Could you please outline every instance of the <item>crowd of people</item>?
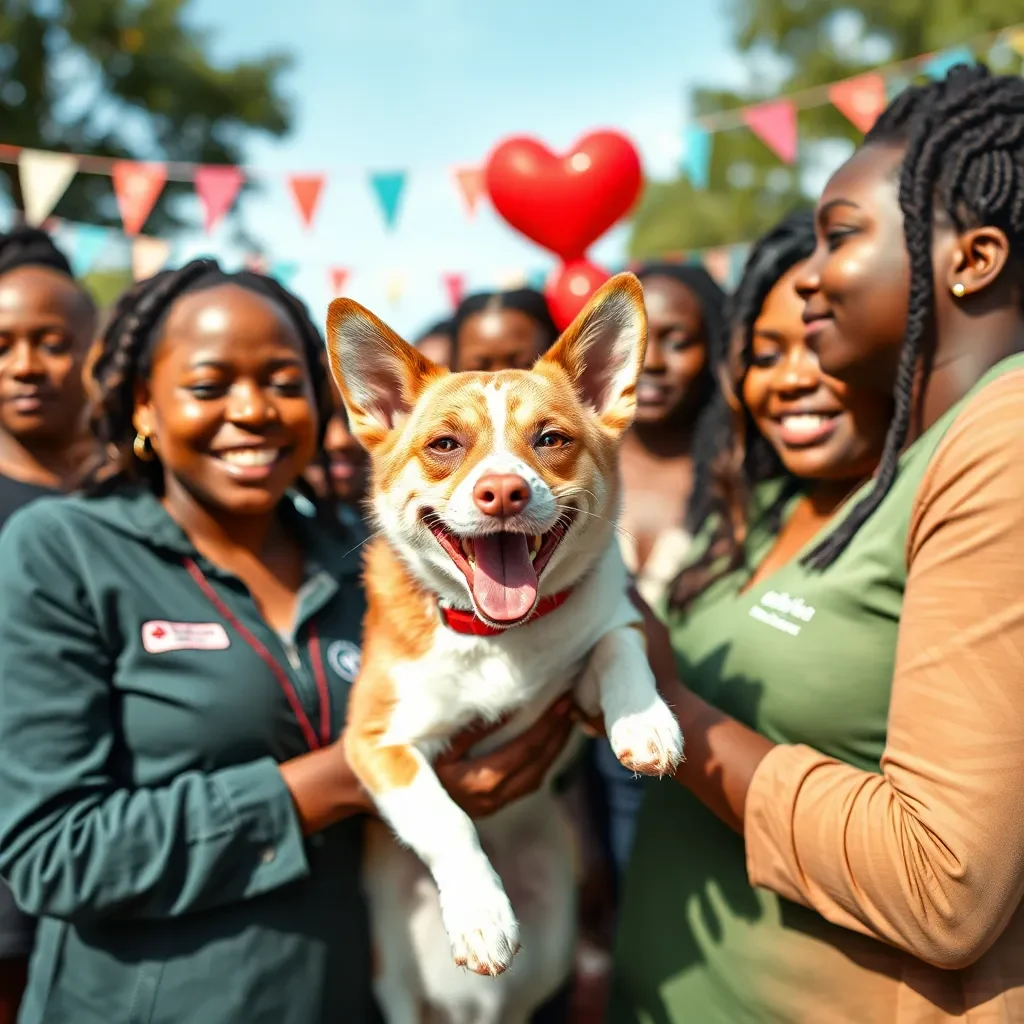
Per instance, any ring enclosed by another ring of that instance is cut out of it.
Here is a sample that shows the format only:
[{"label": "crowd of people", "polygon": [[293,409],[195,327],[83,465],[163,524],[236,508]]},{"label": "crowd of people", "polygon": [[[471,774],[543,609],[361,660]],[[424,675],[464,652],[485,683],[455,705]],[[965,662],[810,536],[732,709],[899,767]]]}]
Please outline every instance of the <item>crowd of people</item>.
[{"label": "crowd of people", "polygon": [[[686,760],[670,780],[641,780],[622,769],[601,737],[592,738],[563,795],[580,845],[580,971],[534,1022],[998,1022],[1024,1019],[1024,815],[1024,598],[1017,561],[1024,533],[1024,80],[958,66],[944,80],[905,89],[827,184],[813,211],[795,211],[757,242],[730,297],[698,268],[660,262],[639,267],[650,330],[634,425],[621,446],[621,547],[644,615],[650,662],[686,736]],[[0,238],[0,888],[0,1024],[373,1022],[372,945],[360,884],[362,822],[375,811],[346,762],[341,741],[348,690],[358,670],[368,471],[326,367],[320,329],[300,300],[272,279],[200,259],[135,284],[109,311],[98,311],[49,235],[23,226]],[[558,336],[541,294],[525,290],[471,296],[416,344],[453,372],[528,368]],[[471,816],[484,816],[543,783],[578,718],[569,708],[543,717],[526,735],[483,757],[459,740],[437,765],[442,784]]]}]

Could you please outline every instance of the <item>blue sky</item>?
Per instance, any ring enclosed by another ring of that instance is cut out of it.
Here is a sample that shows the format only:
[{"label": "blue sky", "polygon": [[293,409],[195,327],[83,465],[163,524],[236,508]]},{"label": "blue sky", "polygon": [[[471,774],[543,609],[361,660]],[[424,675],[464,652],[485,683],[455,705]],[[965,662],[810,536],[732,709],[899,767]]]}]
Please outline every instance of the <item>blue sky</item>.
[{"label": "blue sky", "polygon": [[[692,0],[630,0],[629,4],[577,0],[347,0],[194,0],[189,13],[194,23],[212,31],[216,55],[237,58],[276,48],[294,51],[297,61],[283,83],[295,109],[294,131],[284,140],[251,139],[247,162],[272,174],[261,196],[245,199],[245,218],[278,258],[298,260],[302,268],[293,283],[320,318],[330,297],[326,269],[331,263],[353,268],[348,292],[410,335],[448,310],[441,274],[464,271],[470,288],[492,286],[508,274],[551,264],[545,253],[514,234],[483,203],[474,222],[467,219],[450,175],[452,165],[480,163],[496,141],[510,134],[532,133],[561,150],[591,127],[616,127],[634,138],[649,173],[664,178],[674,173],[689,87],[705,83],[738,84],[745,77],[742,63],[731,53],[722,4]],[[313,232],[301,228],[279,172],[324,170],[330,175]],[[408,170],[409,179],[397,228],[387,233],[367,180],[370,170]],[[593,250],[594,257],[615,262],[623,257],[625,232],[619,228]],[[200,237],[182,239],[178,257],[220,245]],[[404,285],[400,303],[390,303],[388,281],[397,275]]]}]

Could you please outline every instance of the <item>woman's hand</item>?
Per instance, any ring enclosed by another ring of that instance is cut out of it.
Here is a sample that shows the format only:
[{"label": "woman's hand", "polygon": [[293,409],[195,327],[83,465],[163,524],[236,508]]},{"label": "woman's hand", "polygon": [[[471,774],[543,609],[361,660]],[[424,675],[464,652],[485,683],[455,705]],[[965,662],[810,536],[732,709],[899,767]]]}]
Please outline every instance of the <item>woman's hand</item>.
[{"label": "woman's hand", "polygon": [[311,835],[345,818],[359,814],[376,814],[375,806],[350,767],[345,753],[343,737],[327,746],[292,759],[280,765],[280,771],[291,793],[304,835]]},{"label": "woman's hand", "polygon": [[473,746],[505,724],[501,722],[488,727],[473,727],[458,734],[448,751],[435,761],[435,773],[451,797],[471,818],[485,818],[508,804],[537,790],[562,751],[576,722],[571,696],[567,694],[558,700],[526,731],[490,753],[472,758],[466,756]]}]

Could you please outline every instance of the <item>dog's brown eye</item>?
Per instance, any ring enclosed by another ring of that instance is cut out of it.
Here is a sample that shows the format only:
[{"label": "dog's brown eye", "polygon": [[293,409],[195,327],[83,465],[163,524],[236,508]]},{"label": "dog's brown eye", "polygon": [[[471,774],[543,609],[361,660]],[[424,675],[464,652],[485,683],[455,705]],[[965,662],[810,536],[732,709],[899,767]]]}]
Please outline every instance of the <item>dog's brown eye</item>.
[{"label": "dog's brown eye", "polygon": [[540,448],[560,448],[570,443],[570,439],[560,432],[554,431],[546,431],[537,440],[535,447]]},{"label": "dog's brown eye", "polygon": [[432,450],[443,453],[450,453],[455,451],[461,447],[455,439],[449,436],[444,436],[431,441],[428,445]]}]

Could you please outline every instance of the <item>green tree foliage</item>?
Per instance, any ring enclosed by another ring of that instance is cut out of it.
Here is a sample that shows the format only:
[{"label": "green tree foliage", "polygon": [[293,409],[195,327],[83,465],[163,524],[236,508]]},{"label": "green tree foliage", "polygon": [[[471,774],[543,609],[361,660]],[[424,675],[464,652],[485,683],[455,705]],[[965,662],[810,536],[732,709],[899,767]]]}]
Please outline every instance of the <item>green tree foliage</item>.
[{"label": "green tree foliage", "polygon": [[[280,53],[237,63],[218,62],[210,55],[210,38],[188,22],[187,0],[0,0],[0,143],[108,157],[200,163],[240,163],[245,135],[254,130],[281,136],[290,128],[291,110],[279,90],[280,75],[290,66],[290,57]],[[108,177],[80,172],[54,212],[58,217],[104,224],[120,224]],[[146,225],[163,232],[176,225],[175,198],[193,191],[191,183],[171,181]],[[21,195],[16,166],[0,164],[0,181],[20,209]]]},{"label": "green tree foliage", "polygon": [[[838,3],[834,0],[732,0],[730,13],[736,50],[752,61],[769,62],[780,69],[779,77],[759,76],[768,80],[764,92],[737,93],[701,88],[694,93],[692,107],[695,116],[730,110],[764,99],[830,83],[893,62],[948,48],[1024,21],[1024,0],[861,0]],[[860,139],[858,131],[828,103],[800,111],[798,118],[801,152],[797,167],[787,169],[747,128],[737,128],[714,135],[709,190],[697,191],[683,178],[668,183],[650,182],[633,223],[629,254],[633,259],[752,240],[789,208],[814,198],[801,195],[800,179],[815,151],[814,142]],[[978,53],[1000,70],[1021,72],[1020,58],[1007,47],[992,54]]]}]

